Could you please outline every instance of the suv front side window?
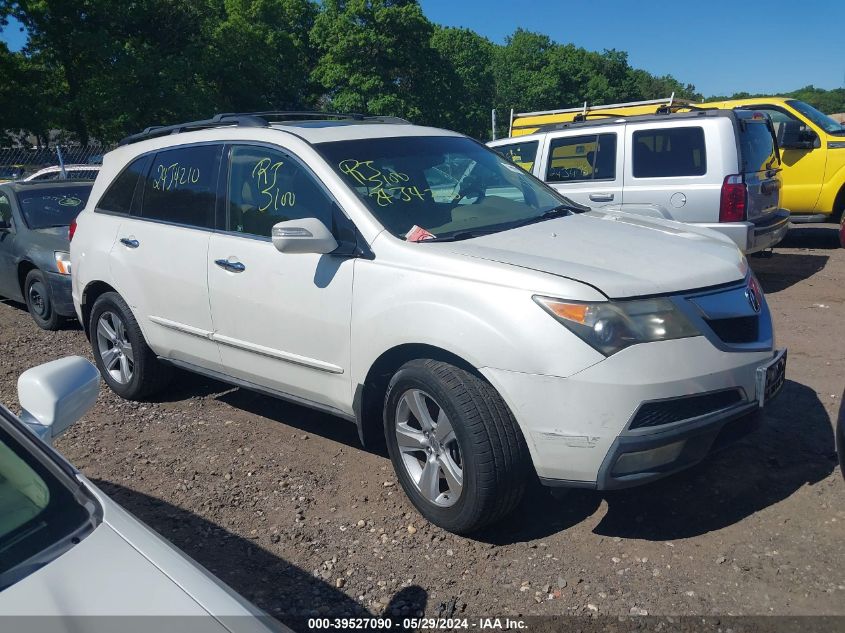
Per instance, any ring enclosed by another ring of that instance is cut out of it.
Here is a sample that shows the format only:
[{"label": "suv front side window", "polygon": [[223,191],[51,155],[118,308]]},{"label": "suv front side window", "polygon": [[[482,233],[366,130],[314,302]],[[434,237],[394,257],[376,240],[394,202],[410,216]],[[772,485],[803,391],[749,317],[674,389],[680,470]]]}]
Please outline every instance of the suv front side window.
[{"label": "suv front side window", "polygon": [[220,157],[222,153],[222,145],[200,145],[164,150],[157,153],[145,178],[143,198],[140,215],[143,218],[200,228],[214,228],[217,185]]},{"label": "suv front side window", "polygon": [[515,164],[521,167],[530,173],[532,171],[536,158],[539,142],[536,140],[496,146],[492,149]]},{"label": "suv front side window", "polygon": [[299,161],[288,154],[278,150],[259,146],[236,145],[232,148],[228,181],[226,231],[261,237],[270,238],[273,225],[279,222],[309,217],[319,219],[331,230],[334,210],[334,203],[314,177]]},{"label": "suv front side window", "polygon": [[546,177],[546,182],[571,182],[591,180],[614,180],[616,160],[616,134],[601,134],[558,138],[550,140],[549,156]]},{"label": "suv front side window", "polygon": [[674,128],[642,130],[633,132],[633,177],[638,178],[700,176],[706,174],[706,157],[704,132],[702,127],[678,127]]}]

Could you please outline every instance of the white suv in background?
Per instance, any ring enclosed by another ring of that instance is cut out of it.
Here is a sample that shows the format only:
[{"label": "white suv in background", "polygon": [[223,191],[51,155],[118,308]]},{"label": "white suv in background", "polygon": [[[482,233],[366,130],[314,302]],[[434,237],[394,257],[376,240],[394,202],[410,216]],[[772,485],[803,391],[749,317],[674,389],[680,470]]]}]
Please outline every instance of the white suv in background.
[{"label": "white suv in background", "polygon": [[341,115],[305,120],[267,113],[260,115],[221,115],[210,120],[147,130],[108,154],[71,242],[74,303],[105,381],[120,396],[139,400],[167,384],[171,365],[323,410],[356,423],[363,443],[385,441],[402,487],[425,518],[449,530],[467,533],[502,517],[516,506],[529,479],[538,476],[545,485],[615,488],[647,482],[698,462],[727,439],[751,429],[750,417],[780,389],[784,381],[785,350],[776,350],[768,306],[744,256],[727,237],[678,223],[614,212],[574,213],[573,203],[483,145],[459,134],[391,119]]},{"label": "white suv in background", "polygon": [[759,112],[736,110],[700,110],[690,112],[604,118],[548,125],[533,134],[491,141],[488,145],[576,202],[595,208],[609,206],[630,212],[673,220],[715,230],[728,236],[747,254],[776,246],[789,229],[789,211],[780,208],[782,181],[777,143],[769,117]]}]

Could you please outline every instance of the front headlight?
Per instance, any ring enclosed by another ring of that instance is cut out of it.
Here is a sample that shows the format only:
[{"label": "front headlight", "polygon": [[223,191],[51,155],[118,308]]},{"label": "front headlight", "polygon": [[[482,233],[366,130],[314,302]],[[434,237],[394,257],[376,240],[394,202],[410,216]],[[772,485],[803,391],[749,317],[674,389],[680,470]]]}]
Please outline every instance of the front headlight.
[{"label": "front headlight", "polygon": [[58,251],[54,253],[55,257],[56,264],[56,268],[59,273],[65,275],[71,275],[71,262],[69,252],[64,252]]},{"label": "front headlight", "polygon": [[659,298],[624,301],[590,302],[574,302],[534,295],[534,300],[554,318],[595,349],[608,356],[634,344],[697,336],[701,333],[674,305],[669,299]]}]

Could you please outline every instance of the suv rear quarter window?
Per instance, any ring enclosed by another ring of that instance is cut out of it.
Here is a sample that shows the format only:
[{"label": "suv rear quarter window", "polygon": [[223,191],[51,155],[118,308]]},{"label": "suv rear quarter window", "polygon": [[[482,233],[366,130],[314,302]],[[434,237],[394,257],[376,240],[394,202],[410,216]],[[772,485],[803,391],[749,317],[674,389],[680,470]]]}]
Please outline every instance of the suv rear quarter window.
[{"label": "suv rear quarter window", "polygon": [[699,176],[706,174],[706,157],[704,132],[702,127],[675,127],[677,128],[654,129],[633,132],[633,177],[640,178]]},{"label": "suv rear quarter window", "polygon": [[223,145],[204,145],[178,148],[157,152],[145,179],[140,217],[200,228],[214,228],[219,164]]},{"label": "suv rear quarter window", "polygon": [[130,163],[111,184],[105,193],[100,199],[97,205],[97,210],[120,214],[130,214],[133,198],[139,179],[143,174],[148,163],[149,157],[145,156],[137,159]]}]

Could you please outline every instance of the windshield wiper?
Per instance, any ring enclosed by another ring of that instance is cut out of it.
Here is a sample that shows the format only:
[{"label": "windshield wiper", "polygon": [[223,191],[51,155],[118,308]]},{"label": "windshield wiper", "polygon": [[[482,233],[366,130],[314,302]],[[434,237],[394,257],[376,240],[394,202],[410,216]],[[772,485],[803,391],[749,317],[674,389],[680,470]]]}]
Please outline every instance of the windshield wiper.
[{"label": "windshield wiper", "polygon": [[564,217],[585,212],[590,208],[583,208],[568,204],[562,204],[545,211],[539,215],[513,224],[506,228],[510,229],[529,225],[560,217]]},{"label": "windshield wiper", "polygon": [[441,242],[446,242],[459,241],[499,232],[504,229],[496,228],[498,229],[471,230],[459,231],[455,233],[428,239],[420,240],[420,243]]}]

